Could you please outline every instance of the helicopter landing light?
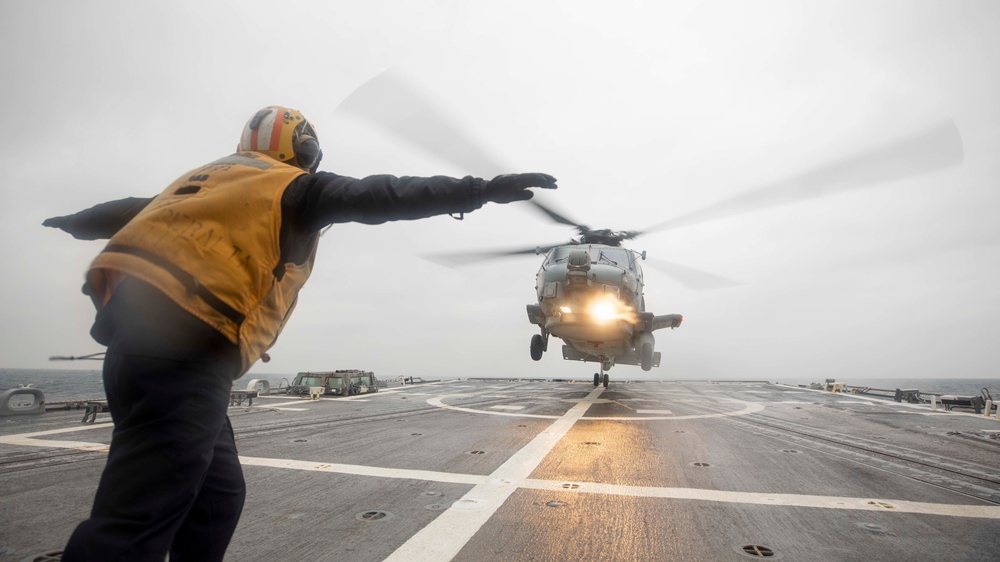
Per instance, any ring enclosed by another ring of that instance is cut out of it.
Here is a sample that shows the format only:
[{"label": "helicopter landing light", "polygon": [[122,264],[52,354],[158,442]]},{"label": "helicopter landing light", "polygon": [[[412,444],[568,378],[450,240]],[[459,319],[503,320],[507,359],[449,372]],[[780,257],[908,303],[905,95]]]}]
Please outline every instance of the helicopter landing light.
[{"label": "helicopter landing light", "polygon": [[609,292],[595,299],[590,302],[587,311],[593,320],[598,323],[603,324],[616,320],[623,320],[630,323],[635,323],[636,317],[633,309],[625,305],[617,298],[615,294]]},{"label": "helicopter landing light", "polygon": [[600,322],[606,322],[614,319],[617,315],[615,304],[607,300],[601,300],[596,302],[591,306],[590,311],[595,319]]}]

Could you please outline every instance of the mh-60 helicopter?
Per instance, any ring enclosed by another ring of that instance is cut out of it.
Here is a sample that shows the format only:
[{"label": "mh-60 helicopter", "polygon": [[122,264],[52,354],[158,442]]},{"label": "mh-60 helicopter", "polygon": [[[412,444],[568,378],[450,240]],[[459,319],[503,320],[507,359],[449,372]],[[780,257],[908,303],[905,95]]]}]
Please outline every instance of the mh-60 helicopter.
[{"label": "mh-60 helicopter", "polygon": [[[456,265],[515,255],[546,254],[537,274],[535,288],[538,302],[527,305],[528,320],[539,328],[539,332],[531,337],[529,350],[532,360],[541,360],[553,335],[563,341],[562,353],[563,359],[598,363],[601,371],[594,374],[594,385],[609,385],[608,371],[616,364],[639,365],[645,372],[659,366],[662,354],[656,351],[653,332],[665,328],[678,328],[684,319],[680,314],[655,315],[646,309],[644,293],[645,280],[640,262],[647,259],[646,253],[622,247],[622,242],[639,236],[645,231],[617,231],[609,229],[592,229],[569,219],[549,206],[533,199],[528,202],[556,222],[574,227],[580,235],[567,243],[523,249],[446,254],[426,257],[443,264]],[[692,287],[701,289],[734,284],[717,276],[650,258],[650,263]]]},{"label": "mh-60 helicopter", "polygon": [[592,361],[600,363],[600,372],[594,374],[594,384],[608,386],[609,377],[606,371],[616,364],[639,365],[645,372],[659,366],[661,354],[655,350],[654,331],[663,328],[677,328],[684,319],[680,314],[654,315],[645,308],[643,272],[639,262],[646,259],[646,251],[640,253],[620,246],[623,241],[636,237],[640,232],[595,229],[576,223],[535,200],[535,206],[557,222],[573,226],[579,231],[579,240],[549,248],[544,261],[536,276],[537,303],[527,305],[528,320],[539,327],[540,333],[532,336],[529,350],[532,359],[538,362],[547,349],[550,335],[563,339],[562,354],[565,360]]},{"label": "mh-60 helicopter", "polygon": [[665,328],[678,328],[684,319],[680,314],[656,315],[646,309],[644,293],[645,282],[640,262],[648,259],[650,264],[688,286],[696,289],[719,288],[735,284],[718,276],[647,257],[645,251],[640,252],[621,246],[623,242],[648,232],[673,226],[672,221],[639,231],[617,231],[609,229],[593,229],[573,221],[547,204],[531,199],[528,203],[558,223],[574,227],[580,236],[566,243],[520,249],[438,255],[427,258],[448,265],[458,265],[508,256],[535,254],[546,254],[537,274],[535,288],[538,302],[526,305],[528,320],[539,328],[539,332],[531,337],[529,350],[532,360],[541,361],[552,336],[563,340],[562,359],[598,363],[601,371],[594,374],[594,385],[609,385],[608,369],[617,364],[636,365],[647,371],[660,365],[661,353],[656,351],[653,332]]},{"label": "mh-60 helicopter", "polygon": [[[684,318],[679,314],[655,315],[645,309],[643,272],[638,262],[645,260],[690,288],[707,289],[734,285],[732,281],[688,267],[649,258],[641,253],[622,247],[621,243],[647,233],[705,222],[742,213],[788,204],[922,174],[960,164],[965,159],[961,136],[952,120],[944,120],[915,134],[841,158],[786,179],[759,187],[639,231],[595,230],[570,219],[534,198],[527,202],[556,222],[576,229],[580,237],[566,243],[523,249],[426,256],[446,264],[461,264],[507,256],[546,254],[536,277],[537,303],[527,305],[528,320],[540,330],[530,338],[530,357],[538,362],[546,351],[552,335],[563,340],[563,359],[598,362],[602,371],[594,374],[594,385],[608,386],[608,371],[614,364],[637,365],[646,371],[660,365],[661,353],[655,350],[654,330],[679,327]],[[498,173],[503,170],[447,117],[392,71],[385,71],[362,85],[343,101],[337,109],[371,122],[418,148],[449,160],[469,171]]]},{"label": "mh-60 helicopter", "polygon": [[540,333],[531,337],[530,357],[537,362],[547,349],[550,335],[563,339],[562,356],[566,360],[594,361],[600,363],[601,373],[594,373],[594,384],[608,386],[609,378],[607,372],[614,364],[639,365],[645,372],[659,366],[661,354],[655,350],[654,331],[663,328],[677,328],[684,318],[679,314],[656,315],[645,310],[643,271],[638,262],[646,257],[646,252],[639,253],[620,246],[629,233],[606,230],[582,232],[578,244],[558,246],[549,250],[536,278],[537,304],[527,304],[528,320],[539,327]]}]

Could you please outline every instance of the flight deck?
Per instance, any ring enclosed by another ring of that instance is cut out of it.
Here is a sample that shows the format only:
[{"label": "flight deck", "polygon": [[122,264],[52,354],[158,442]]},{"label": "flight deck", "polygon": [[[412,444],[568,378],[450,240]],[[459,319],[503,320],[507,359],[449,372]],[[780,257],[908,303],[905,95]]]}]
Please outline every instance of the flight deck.
[{"label": "flight deck", "polygon": [[[848,560],[1000,560],[1000,418],[870,397],[761,382],[672,381],[629,383],[613,381],[608,389],[588,382],[466,379],[383,388],[377,393],[340,397],[269,395],[229,408],[247,483],[246,507],[225,559],[235,561],[641,561]],[[79,410],[0,419],[0,562],[30,560],[39,553],[60,549],[77,523],[87,517],[113,430],[108,413],[97,412],[93,422],[81,422]]]}]

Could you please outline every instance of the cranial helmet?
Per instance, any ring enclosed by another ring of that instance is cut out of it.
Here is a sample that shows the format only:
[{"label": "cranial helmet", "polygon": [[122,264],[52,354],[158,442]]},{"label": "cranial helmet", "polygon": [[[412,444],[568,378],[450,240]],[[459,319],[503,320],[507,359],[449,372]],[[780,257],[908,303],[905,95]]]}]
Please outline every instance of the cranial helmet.
[{"label": "cranial helmet", "polygon": [[316,172],[322,156],[315,130],[299,111],[277,106],[271,106],[257,111],[243,129],[237,151],[251,151],[263,153],[277,160],[293,165],[310,172]]}]

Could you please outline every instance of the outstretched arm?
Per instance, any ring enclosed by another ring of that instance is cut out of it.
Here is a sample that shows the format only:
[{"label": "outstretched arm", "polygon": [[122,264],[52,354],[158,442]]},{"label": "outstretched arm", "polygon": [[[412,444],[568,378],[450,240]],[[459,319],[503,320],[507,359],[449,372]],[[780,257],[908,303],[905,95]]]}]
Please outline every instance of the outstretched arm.
[{"label": "outstretched arm", "polygon": [[443,176],[425,177],[397,177],[389,175],[377,175],[359,179],[322,172],[300,176],[290,188],[290,196],[306,231],[315,231],[333,223],[356,222],[368,224],[379,224],[389,221],[418,219],[444,214],[466,213],[478,209],[488,202],[505,203],[529,199],[533,196],[530,187],[556,189],[556,180],[550,175],[538,173],[501,175],[490,181],[469,176],[461,179]]},{"label": "outstretched arm", "polygon": [[48,218],[42,224],[47,227],[58,228],[81,240],[109,239],[151,202],[153,198],[127,198],[103,203],[90,208],[70,215]]}]

